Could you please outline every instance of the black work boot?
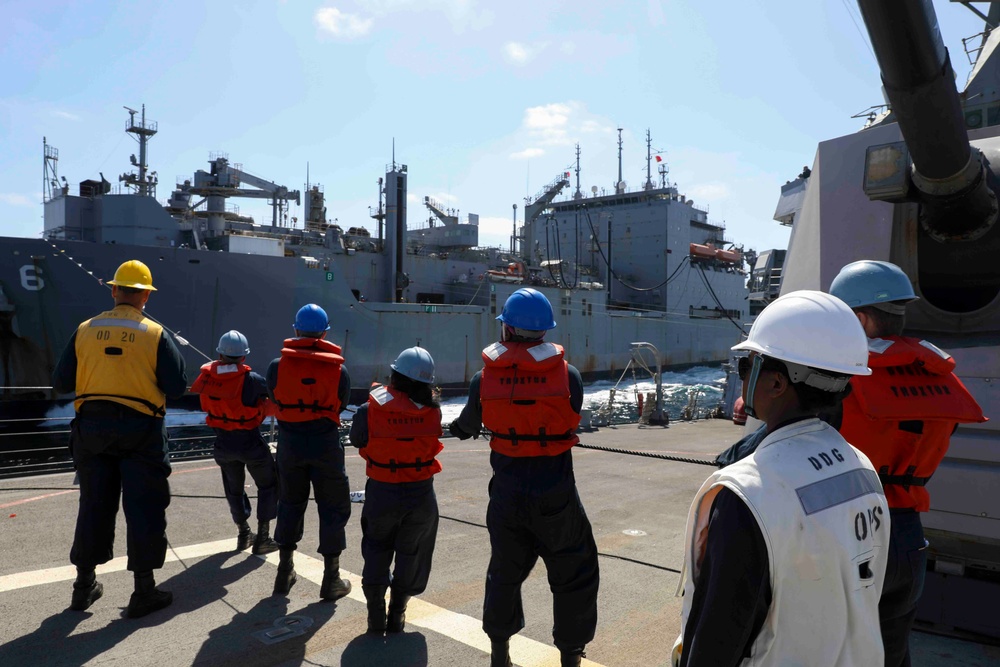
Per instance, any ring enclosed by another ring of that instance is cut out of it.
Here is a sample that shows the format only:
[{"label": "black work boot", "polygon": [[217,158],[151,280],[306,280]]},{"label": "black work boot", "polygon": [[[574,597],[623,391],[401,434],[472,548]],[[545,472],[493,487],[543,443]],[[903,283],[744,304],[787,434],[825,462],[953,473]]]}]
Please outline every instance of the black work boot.
[{"label": "black work boot", "polygon": [[410,596],[399,593],[396,589],[391,589],[388,610],[386,630],[389,633],[397,633],[403,631],[405,624],[405,612]]},{"label": "black work boot", "polygon": [[339,553],[335,555],[324,555],[324,574],[321,586],[320,597],[324,600],[332,601],[343,597],[350,593],[352,586],[350,581],[340,578],[339,567]]},{"label": "black work boot", "polygon": [[248,523],[244,520],[238,524],[238,530],[239,528],[236,551],[243,551],[249,548],[254,543],[255,537],[254,533],[252,532]]},{"label": "black work boot", "polygon": [[566,650],[561,650],[561,660],[560,667],[580,667],[582,663],[582,659],[586,656],[582,647],[578,649]]},{"label": "black work boot", "polygon": [[156,588],[152,570],[134,573],[135,590],[131,596],[127,609],[127,617],[132,618],[139,618],[171,605],[173,598],[171,592],[160,590]]},{"label": "black work boot", "polygon": [[385,595],[388,586],[363,586],[363,592],[367,601],[368,619],[368,632],[379,633],[385,632],[387,627],[387,621]]},{"label": "black work boot", "polygon": [[253,544],[252,553],[256,555],[264,555],[279,550],[279,546],[269,535],[270,528],[269,527],[270,521],[259,521],[257,534]]},{"label": "black work boot", "polygon": [[495,640],[491,638],[491,667],[512,667],[512,663],[509,654],[509,639],[505,640]]},{"label": "black work boot", "polygon": [[95,567],[85,568],[77,566],[77,577],[74,583],[70,609],[76,611],[83,611],[87,609],[98,599],[103,595],[103,585],[96,581]]},{"label": "black work boot", "polygon": [[295,549],[282,547],[280,550],[280,558],[275,580],[273,592],[274,595],[287,595],[297,579],[293,562],[293,556]]}]

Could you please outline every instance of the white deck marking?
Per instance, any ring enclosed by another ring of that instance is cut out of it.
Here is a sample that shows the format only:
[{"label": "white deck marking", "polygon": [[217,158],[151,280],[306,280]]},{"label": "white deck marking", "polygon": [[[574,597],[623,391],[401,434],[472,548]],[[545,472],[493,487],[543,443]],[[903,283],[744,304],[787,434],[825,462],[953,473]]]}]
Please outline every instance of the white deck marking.
[{"label": "white deck marking", "polygon": [[[440,607],[418,598],[412,598],[407,606],[406,621],[408,625],[427,629],[489,654],[490,642],[482,629],[481,620]],[[559,651],[553,646],[516,634],[510,641],[510,652],[513,663],[521,667],[545,667],[559,662]],[[40,585],[74,580],[76,576],[75,566],[66,566],[0,576],[0,593]],[[165,562],[201,558],[225,552],[233,552],[235,545],[234,537],[223,540],[168,549]],[[295,567],[298,577],[321,585],[324,567],[323,561],[300,552],[295,554]],[[361,576],[340,569],[341,576],[352,583],[352,591],[347,597],[362,604],[366,602],[362,590]],[[119,557],[97,567],[97,575],[126,571],[127,557]],[[273,553],[266,556],[256,556],[275,566],[279,563],[279,554]],[[585,659],[581,663],[586,667],[603,667],[598,663]]]}]

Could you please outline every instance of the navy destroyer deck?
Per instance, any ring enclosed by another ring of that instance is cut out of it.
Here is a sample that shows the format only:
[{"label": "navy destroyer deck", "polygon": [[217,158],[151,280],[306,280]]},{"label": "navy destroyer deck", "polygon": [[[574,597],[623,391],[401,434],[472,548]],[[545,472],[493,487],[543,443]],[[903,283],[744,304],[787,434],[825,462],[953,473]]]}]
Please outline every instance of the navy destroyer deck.
[{"label": "navy destroyer deck", "polygon": [[[72,473],[0,480],[0,600],[4,621],[0,631],[0,665],[228,665],[463,666],[488,664],[489,641],[481,629],[484,578],[490,551],[485,519],[490,471],[485,441],[447,439],[436,486],[442,518],[429,588],[409,605],[405,633],[385,638],[366,635],[366,612],[360,587],[360,504],[355,506],[341,563],[355,587],[351,595],[332,604],[318,600],[323,562],[315,551],[318,533],[314,510],[307,513],[305,537],[295,558],[299,579],[288,597],[271,595],[276,553],[266,559],[235,551],[235,536],[216,467],[211,460],[177,462],[171,480],[173,499],[168,511],[169,560],[157,574],[159,585],[175,594],[173,606],[137,621],[123,618],[133,580],[124,567],[125,523],[119,514],[116,559],[97,570],[106,592],[86,613],[67,610],[74,571],[68,558],[78,503]],[[689,502],[711,468],[579,448],[574,453],[577,481],[601,554],[600,616],[596,639],[588,646],[586,665],[633,666],[667,665],[667,655],[680,626],[680,599],[674,597],[682,561],[683,533]],[[729,421],[674,423],[670,428],[627,426],[605,428],[583,435],[583,443],[709,460],[742,433]],[[527,626],[510,644],[514,664],[535,667],[558,664],[558,653],[551,644],[551,598],[541,563],[523,586]],[[916,632],[912,636],[915,666],[961,665],[974,667],[1000,664],[1000,648]],[[364,488],[363,461],[350,449],[347,466],[353,489]]]}]

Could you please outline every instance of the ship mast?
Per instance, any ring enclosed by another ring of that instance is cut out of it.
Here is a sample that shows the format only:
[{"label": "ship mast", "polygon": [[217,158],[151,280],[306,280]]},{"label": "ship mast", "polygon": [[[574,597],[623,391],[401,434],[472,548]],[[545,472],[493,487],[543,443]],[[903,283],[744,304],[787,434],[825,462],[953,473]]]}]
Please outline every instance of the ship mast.
[{"label": "ship mast", "polygon": [[651,178],[651,163],[652,159],[651,144],[651,136],[650,131],[647,127],[646,137],[647,149],[647,179],[643,189],[650,190],[654,188],[654,185]]},{"label": "ship mast", "polygon": [[134,173],[121,174],[119,181],[125,183],[127,187],[135,187],[139,196],[155,196],[155,187],[157,183],[156,172],[151,172],[147,178],[147,145],[150,138],[157,133],[157,123],[153,121],[147,121],[145,115],[145,107],[143,103],[141,112],[140,121],[136,122],[135,115],[140,112],[128,107],[124,107],[131,115],[125,131],[134,135],[139,144],[139,158],[137,162],[134,153],[131,157],[131,162],[133,166],[138,168],[138,176]]},{"label": "ship mast", "polygon": [[617,128],[618,134],[618,179],[616,183],[616,194],[620,194],[624,192],[624,186],[622,170],[622,146],[623,148],[622,134],[623,128]]},{"label": "ship mast", "polygon": [[578,200],[583,197],[580,186],[580,161],[581,151],[580,144],[576,143],[576,150],[575,174],[576,178],[576,190],[573,196],[573,199]]}]

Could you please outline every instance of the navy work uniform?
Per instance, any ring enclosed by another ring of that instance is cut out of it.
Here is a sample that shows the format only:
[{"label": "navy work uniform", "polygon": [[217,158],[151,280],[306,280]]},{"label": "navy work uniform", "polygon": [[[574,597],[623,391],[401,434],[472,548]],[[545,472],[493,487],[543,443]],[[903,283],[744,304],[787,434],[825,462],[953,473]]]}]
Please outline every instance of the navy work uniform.
[{"label": "navy work uniform", "polygon": [[280,481],[277,522],[274,537],[284,552],[295,550],[303,534],[305,513],[312,486],[319,515],[319,552],[326,557],[338,556],[346,547],[345,527],[351,515],[350,493],[339,429],[341,409],[349,403],[350,379],[338,346],[318,338],[299,337],[285,340],[281,357],[272,361],[267,373],[267,385],[277,409],[278,429],[277,463]]},{"label": "navy work uniform", "polygon": [[[485,369],[472,378],[468,403],[450,428],[452,433],[464,440],[478,433],[482,423],[491,433],[491,463],[494,473],[490,483],[487,519],[492,551],[488,568],[482,627],[493,642],[505,642],[525,626],[520,588],[540,556],[545,563],[553,596],[553,641],[565,657],[581,655],[583,647],[593,639],[596,630],[599,566],[593,533],[576,488],[571,452],[583,399],[583,383],[578,370],[564,361],[562,347],[549,343],[502,342],[483,350]],[[540,422],[565,425],[546,432]],[[494,655],[506,652],[494,647]]]},{"label": "navy work uniform", "polygon": [[257,517],[258,527],[254,553],[267,553],[260,550],[268,540],[269,523],[277,514],[278,479],[274,458],[260,431],[269,401],[265,379],[240,362],[215,361],[202,366],[200,375],[192,386],[192,391],[200,394],[201,405],[206,414],[206,422],[217,433],[213,452],[215,460],[221,470],[224,491],[234,523],[241,526],[240,550],[247,548],[254,537],[246,523],[252,512],[250,501],[245,491],[246,472],[249,472],[258,489]]},{"label": "navy work uniform", "polygon": [[[54,388],[61,393],[76,392],[76,416],[71,425],[70,447],[79,479],[80,491],[79,511],[70,560],[78,568],[89,570],[112,559],[116,518],[121,497],[127,524],[127,570],[148,575],[147,582],[152,582],[151,571],[163,567],[167,545],[165,511],[170,502],[168,442],[164,418],[166,398],[182,397],[186,388],[185,363],[170,336],[158,324],[145,317],[139,308],[126,304],[120,304],[79,325],[59,360],[53,379]],[[143,615],[143,604],[133,605],[130,615]],[[141,589],[151,593],[152,585]]]},{"label": "navy work uniform", "polygon": [[[443,469],[436,457],[442,450],[440,408],[418,405],[403,392],[391,387],[379,386],[372,390],[368,402],[360,407],[352,422],[350,440],[366,461],[367,482],[362,518],[363,587],[374,608],[369,625],[369,631],[385,630],[384,594],[391,583],[393,599],[405,606],[405,599],[423,592],[426,588],[430,573],[439,520],[438,506],[432,477]],[[389,573],[395,555],[395,565]]]}]

